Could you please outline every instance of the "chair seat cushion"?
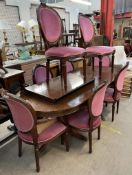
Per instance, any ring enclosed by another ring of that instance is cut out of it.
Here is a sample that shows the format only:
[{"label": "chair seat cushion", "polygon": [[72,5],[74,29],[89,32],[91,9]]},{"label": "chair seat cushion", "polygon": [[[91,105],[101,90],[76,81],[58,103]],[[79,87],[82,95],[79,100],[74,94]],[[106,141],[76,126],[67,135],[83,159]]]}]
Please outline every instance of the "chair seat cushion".
[{"label": "chair seat cushion", "polygon": [[[70,116],[68,119],[68,121],[69,125],[75,128],[82,130],[89,130],[89,125],[88,121],[89,119],[89,115],[87,110],[82,110],[80,111],[79,111],[71,115]],[[101,123],[101,117],[94,117],[93,124],[93,129],[97,128]]]},{"label": "chair seat cushion", "polygon": [[45,52],[45,55],[48,57],[57,57],[61,58],[73,56],[83,55],[81,54],[85,53],[85,49],[78,47],[53,47],[49,49]]},{"label": "chair seat cushion", "polygon": [[111,103],[115,101],[115,100],[119,100],[121,96],[120,92],[119,94],[118,92],[116,99],[113,98],[114,93],[114,89],[112,88],[107,88],[105,95],[104,101],[107,102],[111,102]]},{"label": "chair seat cushion", "polygon": [[[50,126],[42,131],[41,132],[38,136],[38,143],[42,143],[47,142],[51,140],[57,136],[58,135],[62,133],[66,130],[66,126],[63,124],[59,122],[55,122],[57,123],[54,123]],[[21,139],[26,142],[33,143],[32,135],[29,133],[30,134],[25,134],[21,132],[18,131],[18,134]]]},{"label": "chair seat cushion", "polygon": [[86,48],[86,52],[89,54],[100,55],[100,56],[112,54],[113,53],[115,49],[113,47],[103,46],[91,46],[93,47],[88,47]]}]

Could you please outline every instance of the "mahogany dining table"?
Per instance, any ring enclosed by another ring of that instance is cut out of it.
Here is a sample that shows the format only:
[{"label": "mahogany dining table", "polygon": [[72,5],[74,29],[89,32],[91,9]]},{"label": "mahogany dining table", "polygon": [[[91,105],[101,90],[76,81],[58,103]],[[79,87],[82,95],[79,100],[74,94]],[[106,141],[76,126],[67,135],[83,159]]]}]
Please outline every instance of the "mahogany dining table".
[{"label": "mahogany dining table", "polygon": [[94,72],[93,72],[91,67],[87,67],[86,77],[84,79],[82,71],[80,70],[74,72],[68,73],[68,82],[67,89],[64,88],[64,85],[61,76],[54,78],[49,81],[49,84],[45,83],[43,83],[39,85],[32,85],[27,87],[23,90],[21,92],[20,97],[24,99],[31,104],[31,105],[36,112],[38,116],[40,116],[47,120],[58,117],[66,116],[80,109],[81,106],[88,101],[89,98],[93,95],[94,91],[102,82],[107,81],[109,85],[113,80],[117,73],[119,72],[120,68],[119,66],[115,67],[114,68],[113,74],[110,68],[103,68],[102,71],[102,76],[101,80],[99,77],[98,68],[96,68]]}]

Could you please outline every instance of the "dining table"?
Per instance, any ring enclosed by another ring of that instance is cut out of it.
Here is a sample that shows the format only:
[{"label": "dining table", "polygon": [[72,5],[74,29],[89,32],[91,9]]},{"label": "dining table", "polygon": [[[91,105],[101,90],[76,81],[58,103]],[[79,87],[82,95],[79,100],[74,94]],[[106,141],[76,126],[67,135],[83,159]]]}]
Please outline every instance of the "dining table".
[{"label": "dining table", "polygon": [[65,88],[62,78],[59,76],[50,80],[49,79],[49,83],[45,82],[41,84],[34,84],[30,86],[26,87],[21,91],[20,96],[21,98],[26,100],[29,104],[30,103],[33,108],[36,112],[38,116],[42,116],[44,119],[49,120],[53,118],[59,117],[66,116],[79,110],[83,105],[83,104],[87,102],[93,94],[96,88],[98,88],[105,80],[109,84],[112,82],[119,71],[121,67],[122,66],[115,66],[113,72],[111,72],[111,68],[105,67],[102,68],[102,76],[100,80],[99,76],[99,72],[97,67],[93,73],[92,67],[88,66],[87,65],[86,73],[86,77],[84,77],[81,69],[68,73],[67,84],[67,88]]}]

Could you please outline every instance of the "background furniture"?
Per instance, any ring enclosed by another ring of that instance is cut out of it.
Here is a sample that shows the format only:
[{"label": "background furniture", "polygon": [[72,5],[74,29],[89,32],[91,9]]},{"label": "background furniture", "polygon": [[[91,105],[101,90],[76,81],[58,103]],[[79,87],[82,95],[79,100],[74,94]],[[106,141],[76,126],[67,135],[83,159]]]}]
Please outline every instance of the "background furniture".
[{"label": "background furniture", "polygon": [[19,88],[23,88],[25,84],[24,78],[23,73],[24,75],[24,71],[21,70],[11,69],[6,68],[8,72],[8,73],[1,75],[0,76],[0,86],[9,91],[12,93],[16,93],[21,89]]},{"label": "background furniture", "polygon": [[[1,125],[5,122],[9,120],[12,122],[14,122],[12,120],[12,116],[8,106],[4,99],[1,97],[0,98],[0,125]],[[15,129],[13,133],[12,131],[11,134],[0,141],[0,146],[5,143],[5,142],[9,140],[14,136],[16,135]]]}]

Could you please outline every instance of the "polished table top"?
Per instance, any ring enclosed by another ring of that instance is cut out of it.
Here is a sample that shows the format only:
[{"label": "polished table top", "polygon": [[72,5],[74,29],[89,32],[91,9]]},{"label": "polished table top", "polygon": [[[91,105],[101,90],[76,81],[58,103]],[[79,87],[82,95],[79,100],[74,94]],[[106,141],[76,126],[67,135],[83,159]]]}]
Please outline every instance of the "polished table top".
[{"label": "polished table top", "polygon": [[[74,112],[78,110],[82,104],[86,102],[91,96],[93,93],[95,88],[99,86],[104,80],[108,81],[108,83],[111,83],[117,73],[120,69],[119,67],[115,67],[114,69],[114,73],[112,75],[111,70],[111,68],[103,68],[102,75],[102,79],[99,79],[98,73],[98,69],[95,69],[95,72],[92,72],[92,69],[89,67],[87,67],[87,78],[95,78],[95,81],[82,87],[65,96],[54,103],[48,101],[42,96],[35,94],[33,94],[25,90],[21,92],[21,97],[29,102],[37,113],[39,114],[43,114],[46,118],[60,117],[61,116],[67,115]],[[81,75],[80,71],[76,71],[78,72],[70,73],[69,72],[68,78],[72,77],[73,84],[79,81],[84,81],[82,76]],[[54,88],[51,89],[55,91],[58,87],[56,83],[56,79],[54,79]],[[37,89],[43,85],[39,85],[41,86],[37,86],[36,90]],[[76,77],[74,80],[74,76]],[[59,78],[60,77],[58,77],[57,82]],[[44,83],[45,85],[46,87],[46,83]]]}]

